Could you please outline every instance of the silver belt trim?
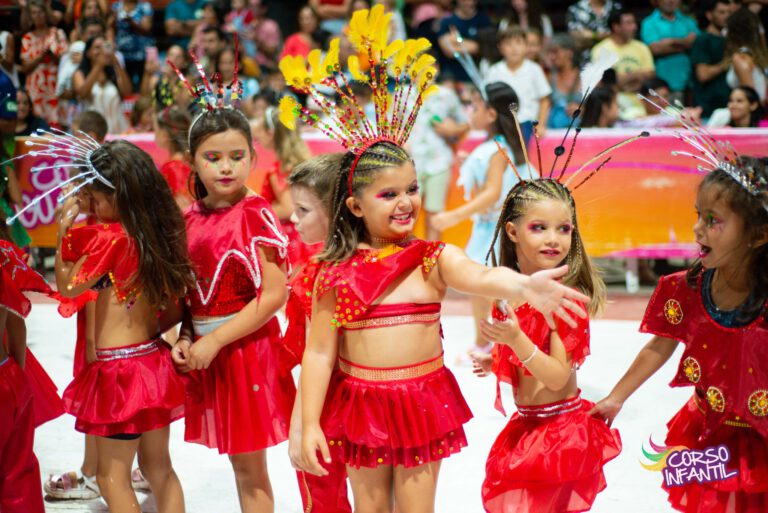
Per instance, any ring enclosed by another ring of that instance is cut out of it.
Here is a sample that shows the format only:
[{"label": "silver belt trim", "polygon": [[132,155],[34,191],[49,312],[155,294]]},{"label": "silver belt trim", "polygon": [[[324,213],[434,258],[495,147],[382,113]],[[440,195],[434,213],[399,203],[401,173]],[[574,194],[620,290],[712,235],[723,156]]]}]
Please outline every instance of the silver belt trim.
[{"label": "silver belt trim", "polygon": [[572,412],[581,408],[582,400],[580,396],[574,398],[558,404],[543,407],[517,406],[518,413],[523,417],[536,418],[547,418]]},{"label": "silver belt trim", "polygon": [[194,334],[200,337],[208,335],[227,322],[236,316],[238,314],[233,314],[225,316],[215,317],[201,320],[192,319]]},{"label": "silver belt trim", "polygon": [[97,361],[111,361],[121,359],[133,358],[150,354],[158,350],[158,339],[154,339],[149,342],[128,348],[106,349],[96,349]]}]

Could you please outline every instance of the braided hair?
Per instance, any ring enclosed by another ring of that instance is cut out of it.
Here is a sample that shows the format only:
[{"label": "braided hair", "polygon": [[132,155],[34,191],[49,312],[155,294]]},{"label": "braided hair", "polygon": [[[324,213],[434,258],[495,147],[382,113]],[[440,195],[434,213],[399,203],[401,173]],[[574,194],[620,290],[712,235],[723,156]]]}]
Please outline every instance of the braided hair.
[{"label": "braided hair", "polygon": [[[573,226],[571,246],[564,263],[569,266],[568,274],[562,279],[565,285],[576,288],[592,298],[588,308],[590,315],[597,315],[602,311],[606,298],[606,287],[597,269],[586,252],[578,227],[575,202],[569,190],[558,181],[550,179],[520,181],[511,189],[504,201],[486,261],[490,256],[493,266],[501,265],[518,270],[517,244],[506,235],[506,223],[514,222],[526,214],[534,203],[547,199],[561,201],[569,207]],[[499,238],[500,243],[498,258],[494,249]]]},{"label": "braided hair", "polygon": [[[340,171],[337,176],[331,198],[331,219],[329,232],[323,251],[318,257],[321,261],[339,262],[346,259],[353,255],[361,241],[366,237],[367,233],[363,219],[353,215],[346,204],[346,200],[349,195],[349,174],[356,155],[351,152],[346,152],[341,162]],[[354,170],[352,182],[352,196],[359,198],[364,190],[374,181],[379,171],[387,168],[398,167],[413,160],[403,148],[391,142],[379,142],[367,149],[360,157]]]}]

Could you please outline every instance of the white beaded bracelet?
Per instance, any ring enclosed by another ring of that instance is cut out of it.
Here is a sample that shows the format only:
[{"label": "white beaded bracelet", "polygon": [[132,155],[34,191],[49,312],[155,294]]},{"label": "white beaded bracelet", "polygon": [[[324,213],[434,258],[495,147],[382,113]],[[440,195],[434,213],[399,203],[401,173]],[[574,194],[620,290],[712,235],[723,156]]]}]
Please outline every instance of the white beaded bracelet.
[{"label": "white beaded bracelet", "polygon": [[535,357],[539,350],[538,346],[534,345],[534,349],[530,356],[525,359],[526,360],[521,360],[521,364],[525,366],[532,361],[534,357]]}]

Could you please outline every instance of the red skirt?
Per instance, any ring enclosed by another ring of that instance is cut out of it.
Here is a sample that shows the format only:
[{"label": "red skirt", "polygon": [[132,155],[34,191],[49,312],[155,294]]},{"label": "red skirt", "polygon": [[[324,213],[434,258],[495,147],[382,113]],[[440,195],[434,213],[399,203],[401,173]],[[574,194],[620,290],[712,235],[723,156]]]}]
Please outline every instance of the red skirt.
[{"label": "red skirt", "polygon": [[442,355],[434,359],[407,367],[391,368],[374,368],[359,366],[340,358],[339,367],[332,377],[325,403],[322,424],[333,457],[355,468],[366,467],[373,468],[379,465],[400,465],[411,467],[445,458],[467,446],[463,426],[472,416],[453,375],[444,365]]},{"label": "red skirt", "polygon": [[278,320],[273,318],[257,331],[224,347],[214,359],[208,369],[192,372],[187,387],[185,422],[185,440],[218,449],[221,454],[236,454],[257,451],[278,444],[288,439],[290,417],[296,392],[292,376],[281,371],[279,363],[282,341]]},{"label": "red skirt", "polygon": [[97,350],[97,360],[88,365],[73,381],[64,392],[64,401],[67,412],[76,417],[76,429],[87,434],[102,436],[121,434],[139,434],[166,426],[183,416],[185,391],[183,380],[175,370],[167,347],[159,338],[151,341],[115,348]]},{"label": "red skirt", "polygon": [[603,465],[618,455],[622,446],[618,431],[610,428],[602,421],[586,414],[595,404],[577,397],[540,406],[519,407],[492,446],[486,465],[486,478],[481,489],[485,511],[496,513],[509,513],[582,512],[590,509],[598,493],[606,487]]},{"label": "red skirt", "polygon": [[737,475],[725,480],[705,483],[691,483],[683,486],[663,487],[668,493],[668,500],[676,510],[691,513],[695,512],[764,513],[768,511],[768,441],[752,428],[746,427],[723,425],[710,435],[703,437],[705,416],[697,407],[695,396],[668,423],[668,434],[665,443],[669,446],[683,445],[691,449],[700,449],[723,444],[727,446],[731,456],[726,469],[739,471]]},{"label": "red skirt", "polygon": [[26,361],[24,369],[29,381],[33,396],[34,426],[37,427],[64,414],[65,410],[63,401],[58,394],[58,389],[44,369],[27,347],[26,356]]}]

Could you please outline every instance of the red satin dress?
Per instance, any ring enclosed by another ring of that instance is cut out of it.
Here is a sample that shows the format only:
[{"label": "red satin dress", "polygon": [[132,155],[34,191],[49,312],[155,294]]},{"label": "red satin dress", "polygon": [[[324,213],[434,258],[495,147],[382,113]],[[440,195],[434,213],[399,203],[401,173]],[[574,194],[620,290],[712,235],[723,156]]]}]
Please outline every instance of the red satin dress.
[{"label": "red satin dress", "polygon": [[[311,310],[314,284],[321,267],[320,263],[310,259],[291,279],[288,299],[285,310],[288,323],[284,337],[286,356],[283,360],[288,371],[301,363],[306,344],[307,320],[311,318]],[[339,459],[333,459],[330,464],[323,463],[329,475],[319,477],[297,470],[298,483],[305,511],[310,511],[314,513],[351,513],[352,509],[348,497],[346,481],[346,465]]]},{"label": "red satin dress", "polygon": [[[293,223],[290,219],[280,219],[283,230],[288,239],[288,257],[292,265],[297,268],[309,262],[310,258],[318,253],[323,248],[323,243],[308,245],[303,242]],[[279,194],[288,186],[281,170],[279,162],[275,162],[274,166],[268,170],[265,176],[261,191],[261,195],[270,205],[275,203]],[[271,183],[271,177],[275,176],[278,186],[278,190],[274,190]]]},{"label": "red satin dress", "polygon": [[[483,503],[486,511],[494,513],[554,513],[589,511],[598,493],[606,487],[603,466],[620,453],[622,445],[618,431],[610,428],[600,419],[586,414],[595,405],[579,395],[559,402],[533,406],[520,406],[491,448],[486,465],[486,476],[482,489]],[[589,353],[589,320],[577,318],[578,325],[574,329],[559,320],[557,331],[575,367],[581,365]],[[514,311],[521,329],[542,352],[548,354],[551,332],[543,315],[525,303]],[[493,371],[499,380],[517,387],[519,383],[519,369],[530,376],[511,347],[495,343],[493,351]],[[500,396],[497,391],[497,407],[502,411]]]},{"label": "red satin dress", "polygon": [[[463,426],[472,416],[453,375],[444,365],[441,355],[430,360],[398,368],[370,368],[339,358],[338,367],[331,378],[321,421],[333,457],[355,468],[385,465],[412,467],[446,458],[467,445]],[[376,301],[395,280],[420,267],[425,280],[436,264],[445,244],[414,239],[403,244],[380,250],[358,250],[354,256],[340,263],[323,266],[317,278],[314,291],[319,297],[333,289],[336,296],[336,311],[333,322],[338,329],[356,330],[416,323],[431,324],[439,321],[440,304],[391,304],[375,305]]]},{"label": "red satin dress", "polygon": [[[0,360],[0,477],[0,510],[4,513],[44,513],[38,461],[33,451],[35,427],[45,421],[63,414],[63,408],[55,387],[28,349],[24,371],[10,356]],[[5,309],[12,315],[26,317],[31,309],[31,303],[24,293],[31,292],[50,293],[50,289],[41,276],[28,267],[23,258],[21,250],[11,243],[0,239],[0,308]]]},{"label": "red satin dress", "polygon": [[[97,359],[79,372],[63,394],[66,411],[76,417],[75,429],[83,433],[100,436],[127,434],[139,434],[164,427],[183,416],[184,396],[184,384],[174,367],[167,347],[159,337],[131,345],[96,350]],[[138,267],[138,256],[135,244],[118,222],[81,227],[68,231],[62,245],[62,257],[64,261],[75,262],[86,256],[78,274],[72,279],[72,286],[99,278],[96,288],[103,290],[110,287],[118,300],[129,308],[142,291],[131,283]]]},{"label": "red satin dress", "polygon": [[[283,342],[277,318],[273,317],[258,330],[224,347],[214,359],[208,369],[191,372],[187,390],[185,440],[218,449],[219,453],[236,454],[261,450],[287,440],[290,417],[295,396],[295,387],[292,377],[280,360],[284,354]],[[187,298],[192,318],[229,316],[236,314],[251,301],[260,297],[262,290],[262,269],[258,254],[258,247],[275,250],[279,259],[286,261],[287,241],[268,203],[259,196],[250,196],[230,207],[210,210],[201,202],[194,203],[185,214],[189,252],[195,270],[197,286]]]},{"label": "red satin dress", "polygon": [[701,291],[701,277],[696,288],[687,285],[685,271],[661,278],[647,308],[640,331],[680,341],[686,346],[671,387],[694,386],[694,392],[690,400],[668,423],[667,447],[682,445],[692,449],[698,449],[725,444],[730,452],[729,471],[738,470],[738,475],[725,480],[702,483],[693,482],[686,485],[666,488],[669,501],[676,510],[687,512],[712,512],[755,513],[768,511],[768,322],[763,314],[746,327],[728,328],[714,321],[704,307]]}]

